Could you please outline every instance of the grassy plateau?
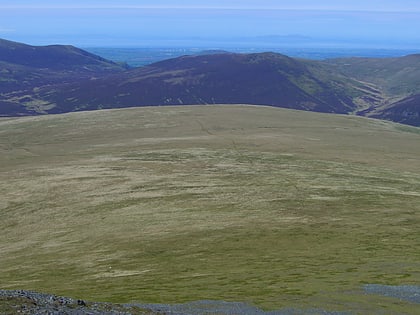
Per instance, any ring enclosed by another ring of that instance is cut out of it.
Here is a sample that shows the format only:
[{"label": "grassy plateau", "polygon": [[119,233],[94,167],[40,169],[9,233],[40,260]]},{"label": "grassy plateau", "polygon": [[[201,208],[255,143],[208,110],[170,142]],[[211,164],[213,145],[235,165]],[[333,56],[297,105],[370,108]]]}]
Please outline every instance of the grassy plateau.
[{"label": "grassy plateau", "polygon": [[28,289],[97,301],[175,303],[206,299],[248,302],[267,310],[288,307],[374,312],[415,314],[419,306],[395,299],[365,294],[362,285],[371,283],[393,285],[420,283],[420,129],[382,121],[357,117],[322,114],[256,106],[202,106],[156,107],[74,113],[51,116],[0,119],[0,289]]}]

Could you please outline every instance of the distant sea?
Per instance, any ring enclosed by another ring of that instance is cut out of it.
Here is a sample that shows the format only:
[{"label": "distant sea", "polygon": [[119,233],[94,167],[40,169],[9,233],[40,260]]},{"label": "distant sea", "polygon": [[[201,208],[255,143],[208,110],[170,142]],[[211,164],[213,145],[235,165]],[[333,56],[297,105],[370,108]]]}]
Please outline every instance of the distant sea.
[{"label": "distant sea", "polygon": [[85,50],[105,58],[116,62],[125,63],[132,67],[137,67],[150,64],[167,59],[174,58],[184,55],[192,55],[206,53],[206,52],[213,53],[219,51],[226,51],[234,53],[253,53],[270,51],[287,55],[291,57],[318,60],[348,57],[366,57],[375,58],[398,57],[416,53],[420,53],[420,49],[416,50],[412,49],[394,49],[344,48],[280,48],[276,47],[271,49],[266,47],[262,48],[231,48],[216,48],[212,47],[206,48],[182,48],[178,47],[172,48],[127,48],[93,47],[95,48],[84,47]]}]

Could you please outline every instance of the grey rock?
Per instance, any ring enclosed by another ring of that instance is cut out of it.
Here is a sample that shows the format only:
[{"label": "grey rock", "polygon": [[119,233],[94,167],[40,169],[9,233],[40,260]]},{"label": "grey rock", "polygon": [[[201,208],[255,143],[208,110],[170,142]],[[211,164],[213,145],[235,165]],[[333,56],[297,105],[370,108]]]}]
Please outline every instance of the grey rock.
[{"label": "grey rock", "polygon": [[410,285],[391,286],[391,285],[368,284],[364,286],[365,292],[369,294],[375,294],[393,298],[395,298],[413,303],[420,303],[420,286]]}]

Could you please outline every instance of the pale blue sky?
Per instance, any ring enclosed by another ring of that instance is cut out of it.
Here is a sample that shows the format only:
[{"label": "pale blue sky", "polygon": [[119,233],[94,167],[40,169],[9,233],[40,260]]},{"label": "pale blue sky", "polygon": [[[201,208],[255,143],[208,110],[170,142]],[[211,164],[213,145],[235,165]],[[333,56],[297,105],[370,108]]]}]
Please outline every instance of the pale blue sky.
[{"label": "pale blue sky", "polygon": [[[35,44],[49,44],[56,43],[83,46],[164,46],[200,43],[208,43],[216,45],[221,42],[251,42],[258,37],[276,35],[280,36],[297,35],[308,37],[300,44],[304,45],[306,41],[334,44],[352,43],[356,45],[420,47],[420,0],[353,0],[349,1],[329,0],[287,0],[283,1],[265,0],[96,0],[0,0],[0,37]],[[272,39],[278,42],[287,41],[287,37]]]}]

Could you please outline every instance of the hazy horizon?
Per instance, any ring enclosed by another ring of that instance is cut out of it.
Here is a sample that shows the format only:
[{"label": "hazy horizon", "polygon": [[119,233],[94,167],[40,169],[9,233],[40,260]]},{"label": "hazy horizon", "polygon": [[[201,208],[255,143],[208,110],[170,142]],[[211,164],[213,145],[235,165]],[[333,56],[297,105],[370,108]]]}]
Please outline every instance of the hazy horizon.
[{"label": "hazy horizon", "polygon": [[237,1],[233,0],[204,0],[199,2],[190,0],[171,1],[167,0],[146,0],[142,1],[128,0],[117,1],[109,0],[65,0],[61,1],[41,0],[35,4],[28,0],[17,1],[3,0],[0,6],[0,38],[24,42],[35,45],[58,44],[69,44],[85,47],[153,47],[171,46],[224,47],[228,45],[266,45],[303,46],[351,48],[357,47],[378,48],[414,49],[420,46],[420,2],[411,0],[396,1],[382,0],[365,1],[357,0],[340,2],[329,0],[316,1],[300,0],[296,1],[252,0]]}]

